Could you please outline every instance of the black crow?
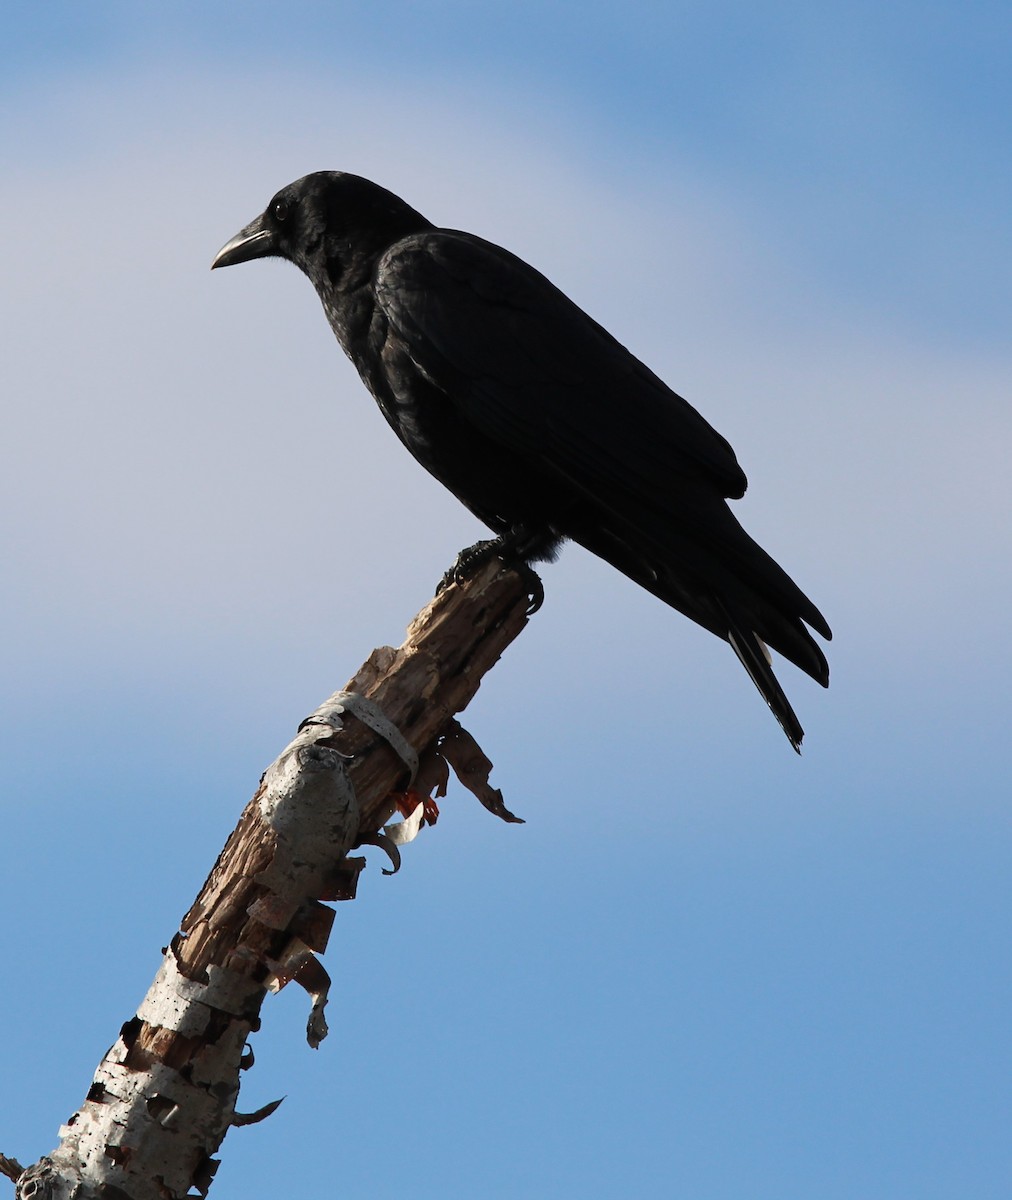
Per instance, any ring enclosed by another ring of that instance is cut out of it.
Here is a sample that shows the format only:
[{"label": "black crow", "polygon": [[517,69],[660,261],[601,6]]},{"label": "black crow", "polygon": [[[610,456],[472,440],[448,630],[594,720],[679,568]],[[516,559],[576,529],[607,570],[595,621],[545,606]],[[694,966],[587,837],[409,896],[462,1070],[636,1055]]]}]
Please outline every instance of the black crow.
[{"label": "black crow", "polygon": [[541,274],[511,253],[474,235],[436,227],[399,197],[362,177],[340,172],[318,172],[279,190],[263,212],[220,250],[213,268],[275,255],[296,264],[314,284],[334,332],[396,434],[418,461],[499,536],[458,559],[458,573],[490,551],[518,564],[551,558],[564,539],[576,541],[703,627],[728,641],[798,751],[804,732],[771,668],[767,643],[826,687],[829,665],[805,624],[828,639],[832,633],[820,612],[770,556],[743,530],[725,501],[743,496],[747,482],[730,445],[704,418]]}]

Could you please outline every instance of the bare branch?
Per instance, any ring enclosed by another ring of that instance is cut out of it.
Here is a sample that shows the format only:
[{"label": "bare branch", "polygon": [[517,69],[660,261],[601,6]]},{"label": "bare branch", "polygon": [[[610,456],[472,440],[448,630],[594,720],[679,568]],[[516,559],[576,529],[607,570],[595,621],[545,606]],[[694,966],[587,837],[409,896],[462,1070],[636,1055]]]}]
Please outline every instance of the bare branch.
[{"label": "bare branch", "polygon": [[0,1173],[15,1183],[23,1173],[25,1169],[16,1159],[0,1154]]},{"label": "bare branch", "polygon": [[[175,1200],[195,1191],[206,1195],[218,1164],[213,1157],[230,1127],[263,1120],[279,1101],[244,1116],[236,1112],[240,1072],[253,1065],[247,1038],[258,1029],[264,996],[295,979],[313,999],[306,1037],[316,1047],[328,1033],[323,1014],[331,980],[316,955],[325,950],[335,912],[320,901],[353,898],[363,860],[346,857],[354,846],[383,837],[395,851],[437,814],[430,792],[445,790],[446,760],[492,811],[511,821],[500,794],[488,785],[489,761],[452,718],[471,701],[484,675],[527,623],[527,581],[494,561],[465,584],[448,588],[416,616],[401,647],[376,649],[345,688],[335,693],[300,724],[297,735],[266,772],[169,947],[149,992],[99,1066],[84,1103],[62,1128],[58,1148],[25,1171],[10,1159],[0,1159],[3,1172],[16,1181],[18,1200]],[[381,827],[399,807],[412,818],[380,835]]]}]

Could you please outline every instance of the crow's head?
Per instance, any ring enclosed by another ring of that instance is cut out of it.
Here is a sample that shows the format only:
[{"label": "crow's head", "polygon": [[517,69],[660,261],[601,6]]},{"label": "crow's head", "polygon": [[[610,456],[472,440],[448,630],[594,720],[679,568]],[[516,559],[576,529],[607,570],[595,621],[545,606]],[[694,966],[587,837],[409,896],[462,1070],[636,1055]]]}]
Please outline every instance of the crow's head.
[{"label": "crow's head", "polygon": [[316,172],[285,186],[274,196],[263,213],[247,225],[220,250],[212,263],[212,269],[265,257],[281,257],[294,263],[318,285],[334,286],[360,276],[388,246],[408,234],[431,227],[431,223],[394,194],[362,177],[341,172]]}]

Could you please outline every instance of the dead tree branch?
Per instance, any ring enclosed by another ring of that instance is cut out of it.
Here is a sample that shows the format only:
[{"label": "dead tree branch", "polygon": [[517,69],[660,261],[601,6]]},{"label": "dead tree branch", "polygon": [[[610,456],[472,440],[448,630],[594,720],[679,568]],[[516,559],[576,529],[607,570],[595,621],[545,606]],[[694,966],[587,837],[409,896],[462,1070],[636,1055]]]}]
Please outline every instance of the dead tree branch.
[{"label": "dead tree branch", "polygon": [[15,1182],[16,1182],[23,1173],[25,1169],[16,1159],[10,1158],[0,1154],[0,1173]]},{"label": "dead tree branch", "polygon": [[[335,913],[321,901],[352,898],[363,861],[346,855],[365,841],[383,845],[396,863],[402,845],[435,810],[425,806],[445,785],[448,764],[489,809],[506,820],[515,820],[488,781],[489,761],[453,717],[469,704],[483,677],[527,623],[528,596],[524,579],[493,562],[467,583],[446,590],[416,616],[401,647],[376,649],[349,683],[303,720],[294,740],[269,767],[170,945],[149,992],[99,1066],[83,1105],[61,1129],[58,1148],[25,1170],[13,1159],[0,1158],[0,1171],[16,1180],[17,1200],[174,1200],[194,1191],[206,1195],[218,1164],[213,1156],[231,1125],[250,1124],[269,1116],[278,1102],[250,1114],[236,1113],[240,1072],[253,1064],[246,1040],[260,1025],[260,1009],[267,993],[295,979],[313,998],[306,1036],[314,1047],[327,1035],[324,1013],[330,979],[317,956],[325,949]],[[401,824],[381,829],[397,808],[412,815]]]}]

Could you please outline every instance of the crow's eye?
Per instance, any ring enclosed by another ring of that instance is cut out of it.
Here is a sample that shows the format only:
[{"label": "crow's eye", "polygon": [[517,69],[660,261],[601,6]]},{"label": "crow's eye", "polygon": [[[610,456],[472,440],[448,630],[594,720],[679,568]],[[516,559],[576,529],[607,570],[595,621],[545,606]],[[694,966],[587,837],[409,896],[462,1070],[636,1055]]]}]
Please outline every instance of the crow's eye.
[{"label": "crow's eye", "polygon": [[273,207],[273,214],[275,219],[279,222],[283,222],[287,219],[290,210],[287,201],[283,200],[277,200]]}]

